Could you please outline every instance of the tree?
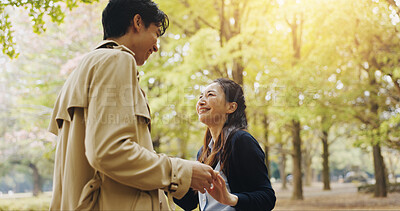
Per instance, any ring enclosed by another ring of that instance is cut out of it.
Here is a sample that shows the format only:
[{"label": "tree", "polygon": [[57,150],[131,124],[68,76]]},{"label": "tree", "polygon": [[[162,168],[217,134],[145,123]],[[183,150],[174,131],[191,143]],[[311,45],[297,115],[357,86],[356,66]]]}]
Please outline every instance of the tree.
[{"label": "tree", "polygon": [[[93,23],[100,23],[98,19],[93,17],[93,13],[99,14],[100,10],[96,11],[96,5],[90,5],[83,7],[78,7],[74,12],[66,11],[65,24],[59,25],[52,23],[47,24],[47,33],[39,35],[31,31],[28,15],[22,8],[15,8],[9,19],[16,23],[12,26],[16,30],[13,36],[17,43],[16,47],[22,51],[17,59],[11,60],[7,58],[7,65],[1,68],[0,80],[6,80],[0,101],[6,105],[6,112],[0,111],[1,116],[5,115],[0,124],[8,125],[1,132],[0,141],[0,154],[3,158],[0,165],[4,167],[1,180],[15,174],[30,174],[32,179],[29,183],[35,195],[39,194],[45,185],[48,190],[51,186],[55,139],[46,129],[48,125],[53,104],[65,78],[70,68],[66,64],[68,60],[87,51],[97,40],[91,40],[97,35],[93,28],[99,32],[98,28],[92,26]],[[21,191],[17,186],[26,180],[12,179],[16,190]],[[79,18],[83,13],[88,18],[83,21]],[[25,187],[22,191],[27,191]]]},{"label": "tree", "polygon": [[0,42],[2,46],[2,52],[7,55],[11,58],[16,58],[19,54],[15,48],[16,42],[14,38],[14,34],[13,25],[10,19],[9,13],[17,8],[23,8],[29,11],[29,16],[33,24],[33,32],[40,34],[46,30],[46,17],[50,18],[52,22],[54,22],[58,24],[62,23],[65,17],[65,10],[67,9],[71,10],[79,5],[80,2],[87,3],[91,3],[99,1],[97,0],[79,0],[75,1],[65,0],[45,0],[41,1],[35,0],[10,0],[6,1],[0,1],[0,11],[1,15],[0,24],[0,30],[5,33],[0,34]]},{"label": "tree", "polygon": [[[377,197],[387,197],[387,191],[386,185],[387,181],[387,177],[385,173],[385,163],[381,151],[381,147],[384,142],[380,129],[382,122],[382,115],[389,108],[384,97],[388,94],[380,88],[387,82],[380,79],[382,71],[390,77],[393,72],[393,65],[397,64],[398,56],[393,54],[393,51],[398,51],[398,46],[392,42],[396,42],[398,35],[396,28],[393,24],[390,8],[385,3],[370,2],[367,4],[360,5],[354,4],[360,8],[358,14],[364,16],[368,16],[370,10],[376,14],[369,19],[361,19],[357,18],[353,19],[353,25],[355,29],[353,36],[353,49],[349,52],[354,55],[357,66],[361,73],[359,79],[364,86],[366,91],[359,93],[359,106],[362,111],[355,112],[355,117],[361,121],[368,129],[366,133],[370,139],[371,146],[372,144],[375,175],[376,182],[374,196]],[[370,33],[365,33],[366,30]]]},{"label": "tree", "polygon": [[1,152],[5,157],[1,162],[8,163],[15,165],[20,165],[28,168],[31,170],[33,189],[33,196],[38,196],[42,191],[43,184],[44,178],[52,176],[52,165],[53,160],[48,156],[51,156],[52,150],[49,146],[53,146],[53,138],[45,131],[37,128],[31,132],[28,132],[23,130],[5,134],[3,144],[13,147],[9,147]]}]

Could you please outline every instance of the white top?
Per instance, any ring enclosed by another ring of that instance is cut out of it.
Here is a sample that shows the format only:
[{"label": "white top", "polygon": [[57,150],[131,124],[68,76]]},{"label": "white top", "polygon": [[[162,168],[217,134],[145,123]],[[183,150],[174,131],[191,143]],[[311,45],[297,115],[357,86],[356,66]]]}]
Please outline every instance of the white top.
[{"label": "white top", "polygon": [[[204,211],[209,210],[215,210],[230,211],[234,211],[236,210],[232,207],[227,205],[222,204],[217,201],[206,191],[204,194],[198,192],[199,200],[200,210]],[[229,192],[231,192],[229,186],[228,181],[226,177],[223,173],[220,168],[220,162],[218,162],[214,170],[217,171],[218,171],[225,181],[226,186]],[[208,146],[211,150],[212,152],[212,147],[214,144],[214,140],[213,142],[212,138]]]}]

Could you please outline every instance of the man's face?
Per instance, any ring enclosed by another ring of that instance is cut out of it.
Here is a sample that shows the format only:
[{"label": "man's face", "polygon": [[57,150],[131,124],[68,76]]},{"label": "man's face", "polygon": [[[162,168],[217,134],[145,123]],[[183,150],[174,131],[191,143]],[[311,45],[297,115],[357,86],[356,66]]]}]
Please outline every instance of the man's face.
[{"label": "man's face", "polygon": [[161,32],[160,31],[160,27],[156,26],[154,23],[150,24],[148,28],[144,27],[144,24],[142,23],[143,24],[141,28],[140,28],[136,37],[134,38],[135,40],[131,50],[135,53],[135,56],[134,56],[138,66],[142,66],[145,62],[153,52],[157,52],[158,51],[157,42]]}]

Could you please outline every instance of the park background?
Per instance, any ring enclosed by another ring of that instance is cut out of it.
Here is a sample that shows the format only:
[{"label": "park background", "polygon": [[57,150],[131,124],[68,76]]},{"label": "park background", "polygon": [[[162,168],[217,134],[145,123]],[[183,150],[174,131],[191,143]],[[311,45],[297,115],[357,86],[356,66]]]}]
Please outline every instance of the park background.
[{"label": "park background", "polygon": [[[159,51],[140,67],[140,84],[147,94],[152,112],[152,137],[156,151],[170,155],[194,160],[197,151],[202,144],[205,126],[198,122],[195,107],[201,89],[214,79],[221,77],[231,78],[244,87],[250,131],[256,138],[265,152],[271,180],[278,197],[276,210],[313,209],[400,209],[400,75],[400,1],[393,0],[157,0],[159,7],[169,15],[170,27],[159,42]],[[53,166],[56,138],[46,130],[56,97],[68,75],[73,71],[80,59],[102,39],[101,12],[108,1],[102,0],[1,0],[0,39],[1,48],[0,61],[0,210],[47,210],[51,194]]]}]

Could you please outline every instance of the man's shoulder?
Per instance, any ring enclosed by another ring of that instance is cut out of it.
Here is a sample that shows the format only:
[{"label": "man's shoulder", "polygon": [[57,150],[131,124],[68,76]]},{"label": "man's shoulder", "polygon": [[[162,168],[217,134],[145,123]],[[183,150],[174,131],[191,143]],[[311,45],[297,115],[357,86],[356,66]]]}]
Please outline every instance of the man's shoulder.
[{"label": "man's shoulder", "polygon": [[[89,52],[85,55],[82,58],[74,69],[74,70],[69,76],[66,82],[71,81],[74,83],[76,83],[72,81],[82,80],[86,80],[91,78],[95,75],[100,76],[105,76],[109,75],[104,73],[109,71],[110,68],[114,68],[119,71],[126,71],[129,69],[123,68],[119,68],[122,64],[131,67],[135,67],[136,63],[133,56],[126,52],[122,51],[118,49],[106,49],[100,48]],[[115,72],[114,70],[110,72]],[[129,72],[131,72],[130,68]]]},{"label": "man's shoulder", "polygon": [[134,61],[134,59],[133,55],[127,52],[120,49],[98,48],[100,49],[96,49],[88,53],[85,57],[85,59],[90,60],[94,60],[105,61],[111,58],[120,57]]},{"label": "man's shoulder", "polygon": [[100,48],[89,52],[85,55],[83,57],[79,63],[77,67],[77,71],[73,72],[80,72],[78,74],[87,74],[87,71],[91,72],[95,70],[103,69],[103,67],[107,66],[112,67],[116,67],[122,64],[134,67],[136,66],[136,61],[132,55],[124,51],[117,49],[106,49]]}]

